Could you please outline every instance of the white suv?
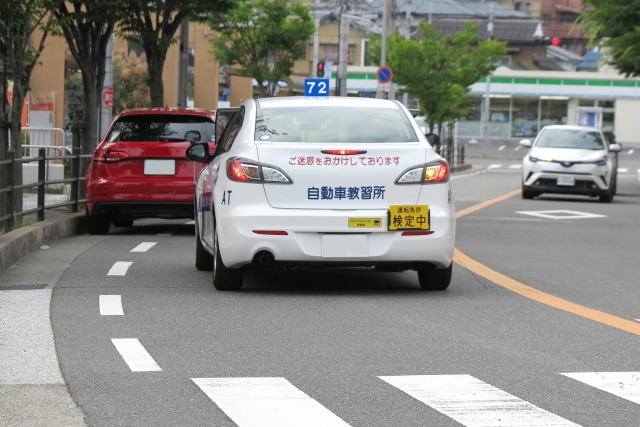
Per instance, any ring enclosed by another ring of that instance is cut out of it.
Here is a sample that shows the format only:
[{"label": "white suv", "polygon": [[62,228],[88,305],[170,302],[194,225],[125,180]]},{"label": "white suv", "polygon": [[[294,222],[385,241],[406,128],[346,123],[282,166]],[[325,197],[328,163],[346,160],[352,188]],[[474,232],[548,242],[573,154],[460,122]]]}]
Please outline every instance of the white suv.
[{"label": "white suv", "polygon": [[607,144],[603,133],[600,129],[592,127],[565,125],[551,125],[543,128],[533,143],[527,139],[520,141],[520,145],[530,149],[523,161],[522,197],[527,200],[544,193],[576,194],[598,197],[601,202],[611,202],[616,192],[617,174],[617,154],[622,148],[617,144]]}]

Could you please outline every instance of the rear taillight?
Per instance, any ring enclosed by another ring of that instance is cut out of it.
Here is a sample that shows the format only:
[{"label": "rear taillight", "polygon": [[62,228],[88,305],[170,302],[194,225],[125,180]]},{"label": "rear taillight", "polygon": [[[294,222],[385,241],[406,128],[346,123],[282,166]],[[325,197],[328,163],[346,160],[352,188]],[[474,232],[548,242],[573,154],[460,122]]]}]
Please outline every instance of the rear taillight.
[{"label": "rear taillight", "polygon": [[230,180],[238,182],[271,183],[292,183],[291,179],[282,171],[274,166],[264,165],[257,162],[241,158],[231,158],[227,160],[227,175]]},{"label": "rear taillight", "polygon": [[99,163],[111,163],[120,161],[128,158],[128,154],[122,151],[100,150],[94,150],[92,161]]},{"label": "rear taillight", "polygon": [[447,182],[449,179],[449,167],[446,161],[442,160],[438,160],[412,168],[404,172],[396,182],[399,184],[426,184]]}]

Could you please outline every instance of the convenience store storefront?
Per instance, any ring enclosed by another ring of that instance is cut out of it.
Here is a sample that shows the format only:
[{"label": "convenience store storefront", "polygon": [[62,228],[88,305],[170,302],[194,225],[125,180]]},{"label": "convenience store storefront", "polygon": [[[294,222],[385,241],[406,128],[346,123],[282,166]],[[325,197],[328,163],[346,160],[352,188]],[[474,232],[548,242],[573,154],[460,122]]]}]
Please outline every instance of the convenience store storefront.
[{"label": "convenience store storefront", "polygon": [[[629,79],[614,73],[537,71],[499,69],[494,72],[488,82],[485,78],[472,85],[468,95],[470,99],[469,114],[457,121],[457,139],[484,138],[487,133],[489,139],[507,140],[533,136],[544,126],[561,122],[565,124],[584,124],[613,128],[619,142],[624,143],[640,143],[640,79]],[[350,95],[369,96],[376,91],[377,83],[375,73],[376,67],[359,67],[348,72],[347,89]],[[485,114],[487,93],[489,97],[489,112]],[[397,95],[398,100],[402,100],[402,95]]]}]

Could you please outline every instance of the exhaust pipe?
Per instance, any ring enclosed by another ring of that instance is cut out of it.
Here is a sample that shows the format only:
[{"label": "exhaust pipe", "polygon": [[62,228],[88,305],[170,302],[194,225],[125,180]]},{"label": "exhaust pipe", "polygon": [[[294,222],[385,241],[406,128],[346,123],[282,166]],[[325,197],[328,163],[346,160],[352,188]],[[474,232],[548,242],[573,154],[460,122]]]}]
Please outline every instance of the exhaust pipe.
[{"label": "exhaust pipe", "polygon": [[268,251],[261,251],[254,256],[253,263],[263,265],[270,264],[274,262],[274,257],[272,253]]}]

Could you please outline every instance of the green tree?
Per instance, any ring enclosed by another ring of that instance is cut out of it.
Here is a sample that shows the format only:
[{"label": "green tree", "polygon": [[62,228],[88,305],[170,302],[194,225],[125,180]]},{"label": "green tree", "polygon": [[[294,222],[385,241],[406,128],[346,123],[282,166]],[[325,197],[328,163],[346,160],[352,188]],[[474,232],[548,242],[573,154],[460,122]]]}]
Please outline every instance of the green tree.
[{"label": "green tree", "polygon": [[[51,10],[53,2],[45,0],[1,0],[0,5],[0,61],[3,67],[3,79],[0,97],[0,160],[4,160],[9,146],[14,150],[16,158],[22,158],[22,147],[21,120],[23,108],[23,101],[30,88],[29,84],[32,72],[39,63],[40,56],[44,49],[44,42],[52,30]],[[7,108],[7,70],[11,72],[13,83],[13,95],[10,109]],[[22,211],[22,193],[18,191],[13,201],[14,211]],[[14,182],[17,186],[22,184],[22,169],[19,164],[14,170]],[[3,173],[0,177],[0,187],[6,187],[5,177]],[[40,32],[38,38],[33,37],[38,29]],[[0,199],[4,208],[4,194]],[[7,130],[10,130],[10,142]]]},{"label": "green tree", "polygon": [[[79,127],[79,144],[82,154],[91,154],[95,148],[99,138],[98,134],[98,113],[104,82],[108,43],[111,39],[116,22],[121,18],[122,11],[120,7],[115,7],[111,0],[68,0],[57,2],[54,13],[72,55],[77,64],[81,74],[83,93],[82,99],[83,105],[81,109],[82,117]],[[82,176],[85,172],[92,159],[82,159],[80,171]],[[81,196],[85,193],[81,185]]]},{"label": "green tree", "polygon": [[232,6],[232,0],[127,0],[116,7],[124,11],[123,18],[119,23],[122,34],[130,43],[141,46],[145,52],[148,65],[148,81],[152,107],[164,107],[164,88],[162,78],[167,52],[170,46],[178,41],[175,36],[181,24],[185,19],[201,22],[210,14],[222,13]]},{"label": "green tree", "polygon": [[[437,125],[440,130],[445,121],[455,119],[466,113],[465,104],[465,94],[469,91],[469,87],[483,77],[488,75],[497,67],[497,63],[507,52],[506,43],[495,40],[481,41],[478,31],[479,26],[467,22],[463,31],[453,34],[441,35],[432,24],[420,22],[419,27],[423,37],[418,40],[409,40],[397,33],[390,34],[387,39],[386,65],[392,68],[394,75],[394,82],[404,85],[404,91],[410,93],[419,99],[421,109],[431,130]],[[381,48],[381,40],[379,36],[371,41],[372,60],[379,63]]]},{"label": "green tree", "polygon": [[591,41],[600,38],[602,46],[609,48],[610,64],[628,77],[640,75],[640,17],[640,0],[589,0],[589,4],[593,7],[592,11],[584,13],[578,21],[582,26],[583,31],[590,35]]},{"label": "green tree", "polygon": [[256,79],[261,97],[274,96],[279,80],[291,74],[295,61],[304,54],[308,39],[316,30],[308,6],[298,3],[290,3],[285,0],[248,0],[238,2],[235,8],[226,13],[211,16],[209,22],[211,27],[219,33],[218,37],[211,40],[214,55],[221,64],[239,67],[239,74]]}]

